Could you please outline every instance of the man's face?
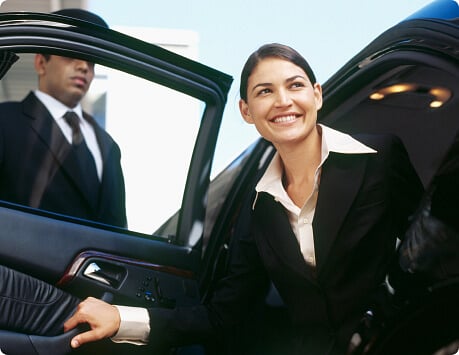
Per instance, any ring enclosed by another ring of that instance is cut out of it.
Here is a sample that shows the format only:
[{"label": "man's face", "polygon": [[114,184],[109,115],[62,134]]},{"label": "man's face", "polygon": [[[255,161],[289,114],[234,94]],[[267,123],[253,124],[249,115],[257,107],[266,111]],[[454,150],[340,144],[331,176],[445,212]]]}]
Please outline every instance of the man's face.
[{"label": "man's face", "polygon": [[94,63],[88,62],[83,60],[52,55],[47,59],[42,54],[37,54],[35,58],[35,69],[39,77],[39,89],[44,92],[55,98],[67,106],[71,108],[75,107],[81,100],[87,92],[94,77]]}]

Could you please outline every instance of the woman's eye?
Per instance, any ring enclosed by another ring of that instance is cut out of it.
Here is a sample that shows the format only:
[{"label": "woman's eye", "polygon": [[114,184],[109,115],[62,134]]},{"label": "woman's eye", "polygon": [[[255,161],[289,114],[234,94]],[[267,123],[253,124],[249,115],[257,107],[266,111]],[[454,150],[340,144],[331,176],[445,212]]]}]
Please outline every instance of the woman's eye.
[{"label": "woman's eye", "polygon": [[258,95],[262,95],[266,94],[270,92],[270,89],[266,88],[261,90],[258,92]]},{"label": "woman's eye", "polygon": [[292,83],[291,87],[294,88],[298,88],[306,86],[302,83],[300,82],[295,82],[293,83]]}]

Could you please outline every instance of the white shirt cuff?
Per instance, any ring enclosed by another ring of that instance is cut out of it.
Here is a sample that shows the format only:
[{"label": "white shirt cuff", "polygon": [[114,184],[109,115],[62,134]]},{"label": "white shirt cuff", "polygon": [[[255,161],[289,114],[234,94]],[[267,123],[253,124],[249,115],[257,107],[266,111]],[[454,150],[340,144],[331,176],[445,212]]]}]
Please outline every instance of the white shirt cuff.
[{"label": "white shirt cuff", "polygon": [[145,308],[114,305],[118,308],[121,320],[119,330],[111,339],[114,343],[128,343],[136,345],[147,345],[150,331],[150,321],[148,312]]}]

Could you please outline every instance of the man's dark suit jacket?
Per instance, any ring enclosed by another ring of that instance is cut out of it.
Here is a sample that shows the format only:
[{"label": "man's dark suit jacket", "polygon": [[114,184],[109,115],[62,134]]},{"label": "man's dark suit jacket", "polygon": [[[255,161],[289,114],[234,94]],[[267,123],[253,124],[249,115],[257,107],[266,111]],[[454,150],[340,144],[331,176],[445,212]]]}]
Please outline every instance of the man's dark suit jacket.
[{"label": "man's dark suit jacket", "polygon": [[120,163],[120,149],[111,137],[85,112],[83,117],[93,125],[102,156],[103,164],[103,172],[98,198],[89,195],[89,190],[85,184],[85,172],[78,168],[74,154],[69,143],[47,109],[32,92],[21,102],[9,102],[0,104],[0,199],[41,209],[122,227],[126,226],[125,197],[124,179]]},{"label": "man's dark suit jacket", "polygon": [[251,232],[237,237],[232,248],[231,261],[228,275],[221,280],[210,302],[200,306],[190,308],[182,307],[171,310],[155,308],[149,310],[151,327],[150,337],[152,343],[192,343],[214,339],[216,334],[221,334],[238,327],[240,320],[249,315],[254,303],[262,299],[267,280],[272,280],[288,309],[293,325],[291,337],[286,340],[284,353],[318,355],[345,353],[350,336],[383,282],[395,250],[395,242],[407,226],[409,216],[415,209],[423,192],[423,187],[408,158],[407,152],[398,138],[385,135],[358,135],[358,140],[377,150],[377,154],[341,154],[332,152],[322,168],[318,199],[313,225],[317,268],[311,267],[304,261],[284,208],[267,193],[259,193],[252,216]]}]

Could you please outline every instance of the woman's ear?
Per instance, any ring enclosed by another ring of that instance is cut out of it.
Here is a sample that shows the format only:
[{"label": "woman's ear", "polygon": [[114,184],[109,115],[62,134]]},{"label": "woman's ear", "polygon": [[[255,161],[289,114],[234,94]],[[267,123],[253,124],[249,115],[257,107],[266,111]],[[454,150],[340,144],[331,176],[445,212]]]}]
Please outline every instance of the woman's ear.
[{"label": "woman's ear", "polygon": [[319,83],[315,83],[313,86],[316,105],[316,109],[319,110],[322,108],[323,99],[322,94],[322,89],[320,84]]},{"label": "woman's ear", "polygon": [[248,123],[252,124],[254,123],[253,119],[250,114],[248,106],[245,100],[241,99],[239,101],[239,106],[240,112],[244,120]]}]

